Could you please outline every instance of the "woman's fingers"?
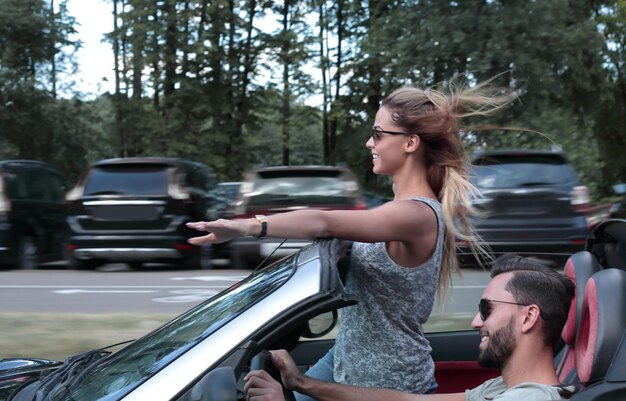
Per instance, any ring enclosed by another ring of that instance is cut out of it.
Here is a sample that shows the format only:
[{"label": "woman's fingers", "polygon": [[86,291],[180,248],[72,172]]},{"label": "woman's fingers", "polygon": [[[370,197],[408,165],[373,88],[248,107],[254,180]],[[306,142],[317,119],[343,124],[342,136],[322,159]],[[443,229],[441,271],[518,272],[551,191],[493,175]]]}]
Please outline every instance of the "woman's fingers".
[{"label": "woman's fingers", "polygon": [[213,233],[209,233],[209,234],[203,236],[188,238],[188,242],[194,245],[200,245],[208,243],[215,243],[217,240],[214,234]]}]

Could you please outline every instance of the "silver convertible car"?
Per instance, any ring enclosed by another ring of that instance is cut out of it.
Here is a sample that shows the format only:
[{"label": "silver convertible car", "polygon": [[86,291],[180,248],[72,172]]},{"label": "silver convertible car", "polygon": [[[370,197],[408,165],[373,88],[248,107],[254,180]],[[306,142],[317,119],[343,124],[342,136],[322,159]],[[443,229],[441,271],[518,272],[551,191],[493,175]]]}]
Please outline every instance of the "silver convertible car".
[{"label": "silver convertible car", "polygon": [[[316,243],[259,271],[254,271],[245,279],[145,336],[130,343],[115,351],[100,349],[69,358],[62,364],[39,360],[0,359],[0,390],[0,400],[73,400],[77,401],[100,400],[222,400],[243,398],[241,391],[243,384],[234,384],[250,369],[251,363],[262,363],[261,356],[253,357],[268,348],[284,347],[293,348],[303,332],[312,338],[330,329],[337,315],[331,313],[325,328],[315,334],[308,321],[325,311],[334,311],[355,302],[344,291],[337,264],[342,252],[341,242],[335,240]],[[29,381],[38,375],[38,381]]]},{"label": "silver convertible car", "polygon": [[[0,401],[167,401],[227,401],[244,400],[242,377],[252,369],[263,368],[273,373],[265,350],[286,348],[302,370],[319,359],[334,344],[333,335],[327,335],[337,322],[338,310],[354,304],[356,300],[344,290],[343,281],[349,262],[349,243],[336,240],[324,240],[312,244],[291,255],[260,270],[253,271],[248,277],[143,337],[130,342],[73,356],[62,362],[32,359],[0,359]],[[560,372],[564,380],[578,385],[580,390],[571,400],[626,400],[626,255],[626,220],[613,220],[599,225],[587,240],[587,250],[571,256],[564,269],[586,291],[578,291],[555,361],[556,366],[571,360],[579,370]],[[431,345],[439,393],[457,392],[476,386],[489,378],[499,375],[498,370],[481,368],[477,363],[479,335],[468,327],[464,330],[426,333]],[[575,341],[566,331],[578,334]],[[287,397],[294,395],[285,390]]]}]

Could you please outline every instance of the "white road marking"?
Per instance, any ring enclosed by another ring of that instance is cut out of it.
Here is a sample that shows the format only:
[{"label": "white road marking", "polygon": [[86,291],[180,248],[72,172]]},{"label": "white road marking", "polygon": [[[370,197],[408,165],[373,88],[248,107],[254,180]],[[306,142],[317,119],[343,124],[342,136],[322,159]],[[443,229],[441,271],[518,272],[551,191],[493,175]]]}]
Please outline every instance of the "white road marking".
[{"label": "white road marking", "polygon": [[195,277],[173,277],[169,279],[172,280],[178,281],[187,280],[210,281],[240,281],[248,276],[227,276],[229,277],[221,276],[197,276]]},{"label": "white road marking", "polygon": [[0,285],[0,289],[73,289],[77,288],[98,289],[166,289],[189,288],[223,288],[223,285],[209,285],[169,286],[126,286],[104,285],[82,285],[78,286],[74,285],[73,286],[67,285]]},{"label": "white road marking", "polygon": [[156,290],[95,290],[73,289],[68,289],[64,290],[58,290],[52,291],[59,294],[68,294],[89,293],[150,293],[159,292]]},{"label": "white road marking", "polygon": [[218,290],[182,290],[178,291],[170,291],[170,293],[175,294],[181,294],[166,297],[154,298],[151,300],[155,302],[168,303],[197,303],[205,300],[219,292]]}]

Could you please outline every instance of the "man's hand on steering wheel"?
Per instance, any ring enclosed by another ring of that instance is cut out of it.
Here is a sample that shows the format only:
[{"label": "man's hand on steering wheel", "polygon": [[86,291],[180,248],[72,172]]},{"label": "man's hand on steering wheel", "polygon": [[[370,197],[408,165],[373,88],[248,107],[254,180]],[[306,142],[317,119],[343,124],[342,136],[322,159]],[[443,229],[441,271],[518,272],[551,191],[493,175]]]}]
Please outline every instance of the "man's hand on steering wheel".
[{"label": "man's hand on steering wheel", "polygon": [[246,383],[244,389],[245,394],[248,401],[285,401],[282,385],[271,377],[270,374],[263,370],[254,370],[247,374],[245,378]]},{"label": "man's hand on steering wheel", "polygon": [[271,351],[271,359],[273,363],[280,371],[282,383],[287,389],[297,391],[305,377],[300,371],[287,351],[283,349],[279,350]]},{"label": "man's hand on steering wheel", "polygon": [[276,351],[271,351],[271,362],[280,372],[282,384],[276,380],[265,370],[260,369],[251,371],[244,379],[246,383],[244,387],[245,392],[249,401],[285,401],[283,386],[288,390],[295,390],[304,378],[304,376],[299,370],[286,350],[278,350]]}]

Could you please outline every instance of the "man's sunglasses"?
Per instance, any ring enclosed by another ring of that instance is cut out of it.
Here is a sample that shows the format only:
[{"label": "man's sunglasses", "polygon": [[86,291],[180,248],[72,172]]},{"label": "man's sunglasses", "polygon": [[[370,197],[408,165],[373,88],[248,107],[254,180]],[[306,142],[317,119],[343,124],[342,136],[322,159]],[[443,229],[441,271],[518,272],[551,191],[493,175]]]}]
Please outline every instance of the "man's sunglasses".
[{"label": "man's sunglasses", "polygon": [[[524,304],[512,302],[495,300],[485,299],[484,298],[480,300],[478,307],[481,319],[484,321],[490,316],[492,309],[491,303],[496,303],[509,304],[521,306],[527,307],[525,306],[530,306],[530,304]],[[545,320],[548,318],[540,308],[540,317]]]}]

